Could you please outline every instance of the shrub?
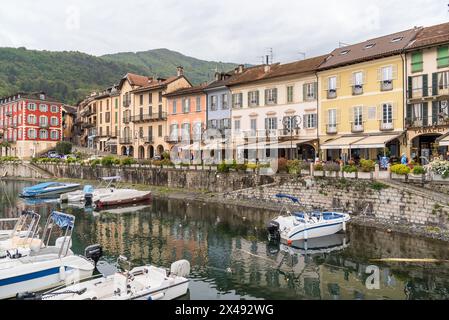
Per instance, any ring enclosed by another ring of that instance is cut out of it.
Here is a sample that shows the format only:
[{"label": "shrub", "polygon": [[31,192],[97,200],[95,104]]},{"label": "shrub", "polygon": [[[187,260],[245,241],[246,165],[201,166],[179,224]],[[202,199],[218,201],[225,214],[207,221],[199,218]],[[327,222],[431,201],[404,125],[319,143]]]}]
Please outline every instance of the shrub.
[{"label": "shrub", "polygon": [[324,170],[323,165],[324,164],[318,163],[314,165],[314,171],[322,171]]},{"label": "shrub", "polygon": [[162,156],[162,159],[165,160],[170,160],[170,153],[168,151],[164,151],[161,156]]},{"label": "shrub", "polygon": [[380,182],[373,182],[372,184],[371,182],[371,186],[370,184],[371,189],[379,191],[383,189],[385,189],[389,188],[389,186],[384,184]]},{"label": "shrub", "polygon": [[229,166],[224,162],[223,162],[218,165],[217,170],[218,172],[223,173],[229,172]]},{"label": "shrub", "polygon": [[257,169],[258,165],[257,167],[257,164],[253,163],[248,163],[246,167],[247,167],[247,168],[252,170]]},{"label": "shrub", "polygon": [[115,158],[113,162],[114,165],[120,165],[121,164],[121,160],[119,158]]},{"label": "shrub", "polygon": [[299,165],[300,170],[305,170],[310,171],[310,163],[309,163],[306,161],[301,161]]},{"label": "shrub", "polygon": [[393,165],[391,168],[391,172],[392,172],[399,175],[405,175],[409,174],[411,170],[407,165],[401,164],[396,164],[398,165]]},{"label": "shrub", "polygon": [[287,159],[283,158],[279,158],[278,161],[278,172],[287,172]]},{"label": "shrub", "polygon": [[236,170],[239,171],[244,171],[242,172],[246,171],[247,167],[246,164],[237,164],[236,166]]},{"label": "shrub", "polygon": [[373,172],[375,169],[375,162],[372,160],[366,160],[362,159],[361,161],[360,159],[360,168],[362,172]]},{"label": "shrub", "polygon": [[162,159],[161,164],[164,166],[172,166],[173,168],[174,164],[174,163],[171,162],[169,158],[168,160],[167,158],[163,160]]},{"label": "shrub", "polygon": [[115,158],[112,156],[109,156],[102,158],[101,161],[102,166],[111,167],[115,162]]},{"label": "shrub", "polygon": [[121,160],[121,165],[124,166],[129,166],[137,163],[137,162],[134,158],[130,157],[128,157]]},{"label": "shrub", "polygon": [[96,167],[96,166],[101,164],[101,160],[99,159],[94,159],[96,160],[92,160],[91,159],[90,164],[92,167]]},{"label": "shrub", "polygon": [[79,160],[72,158],[68,158],[66,161],[67,164],[71,164],[79,162],[77,161]]},{"label": "shrub", "polygon": [[3,156],[5,157],[0,157],[0,162],[14,162],[19,161],[21,160],[17,157],[9,156]]},{"label": "shrub", "polygon": [[448,161],[437,160],[430,163],[429,166],[430,171],[438,175],[440,175],[444,178],[445,178],[449,177],[449,161]]},{"label": "shrub", "polygon": [[329,163],[325,163],[323,166],[323,170],[329,172],[339,172],[340,170],[340,165],[336,163],[330,162]]},{"label": "shrub", "polygon": [[56,152],[63,155],[66,155],[71,153],[73,145],[72,144],[72,143],[65,141],[61,141],[56,144]]},{"label": "shrub", "polygon": [[426,171],[424,167],[420,166],[415,166],[413,169],[413,174],[417,175],[421,175],[426,173]]},{"label": "shrub", "polygon": [[153,165],[158,166],[162,166],[163,164],[162,165],[163,161],[161,160],[154,160],[153,163]]},{"label": "shrub", "polygon": [[286,168],[288,173],[292,174],[296,174],[300,169],[299,167],[300,163],[300,161],[298,160],[288,160],[286,163]]},{"label": "shrub", "polygon": [[346,173],[353,173],[358,172],[358,170],[356,166],[354,165],[345,165],[344,167],[343,165],[342,171]]}]

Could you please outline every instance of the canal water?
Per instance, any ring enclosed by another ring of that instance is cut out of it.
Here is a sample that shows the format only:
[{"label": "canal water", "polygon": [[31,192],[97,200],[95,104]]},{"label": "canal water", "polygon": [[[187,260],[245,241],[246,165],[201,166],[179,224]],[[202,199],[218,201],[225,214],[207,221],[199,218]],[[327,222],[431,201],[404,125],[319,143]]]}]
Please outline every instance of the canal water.
[{"label": "canal water", "polygon": [[184,259],[190,261],[192,270],[189,294],[182,299],[236,300],[271,299],[449,299],[449,263],[374,263],[371,259],[388,258],[404,258],[449,260],[449,248],[447,243],[387,232],[375,229],[350,225],[346,233],[298,244],[296,248],[287,248],[267,242],[265,223],[275,214],[258,209],[237,208],[233,206],[155,199],[151,205],[112,212],[86,212],[82,209],[62,207],[57,203],[25,201],[17,197],[20,192],[30,182],[0,182],[0,218],[14,218],[19,210],[30,208],[42,214],[41,227],[52,210],[59,210],[76,216],[73,240],[73,251],[82,255],[86,246],[97,243],[102,245],[107,263],[113,264],[119,255],[124,255],[135,265],[152,264],[169,268],[174,261]]}]

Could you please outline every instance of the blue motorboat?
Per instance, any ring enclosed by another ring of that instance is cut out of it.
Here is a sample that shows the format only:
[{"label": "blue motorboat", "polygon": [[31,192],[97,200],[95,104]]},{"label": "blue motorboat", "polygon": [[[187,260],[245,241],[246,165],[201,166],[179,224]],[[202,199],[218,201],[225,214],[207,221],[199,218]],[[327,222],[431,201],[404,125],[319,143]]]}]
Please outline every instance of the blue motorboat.
[{"label": "blue motorboat", "polygon": [[77,190],[80,188],[80,184],[69,183],[55,182],[47,182],[45,183],[41,183],[34,186],[29,187],[25,187],[20,195],[21,197],[26,198],[44,198],[59,197],[61,194]]}]

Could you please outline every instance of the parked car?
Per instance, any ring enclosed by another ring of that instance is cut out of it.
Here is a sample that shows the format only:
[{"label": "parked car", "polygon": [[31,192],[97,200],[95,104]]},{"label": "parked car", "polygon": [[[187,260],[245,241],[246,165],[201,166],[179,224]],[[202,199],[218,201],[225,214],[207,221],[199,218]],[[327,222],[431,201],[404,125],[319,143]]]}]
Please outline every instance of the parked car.
[{"label": "parked car", "polygon": [[53,159],[62,157],[55,151],[49,151],[47,154],[47,158],[51,158]]}]

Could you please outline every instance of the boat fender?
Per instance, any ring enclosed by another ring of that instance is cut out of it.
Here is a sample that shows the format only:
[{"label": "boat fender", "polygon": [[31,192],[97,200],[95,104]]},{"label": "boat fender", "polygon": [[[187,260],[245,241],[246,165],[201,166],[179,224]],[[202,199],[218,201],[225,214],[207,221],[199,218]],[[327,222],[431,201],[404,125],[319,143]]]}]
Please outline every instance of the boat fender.
[{"label": "boat fender", "polygon": [[187,277],[190,273],[190,262],[186,260],[181,260],[174,262],[171,266],[170,273],[180,277]]},{"label": "boat fender", "polygon": [[158,294],[150,295],[148,298],[149,301],[153,301],[162,299],[162,297],[163,299],[165,295],[164,293],[160,293]]},{"label": "boat fender", "polygon": [[60,280],[64,281],[66,277],[65,268],[64,266],[60,266],[59,270]]},{"label": "boat fender", "polygon": [[346,222],[343,222],[343,231],[346,231]]}]

